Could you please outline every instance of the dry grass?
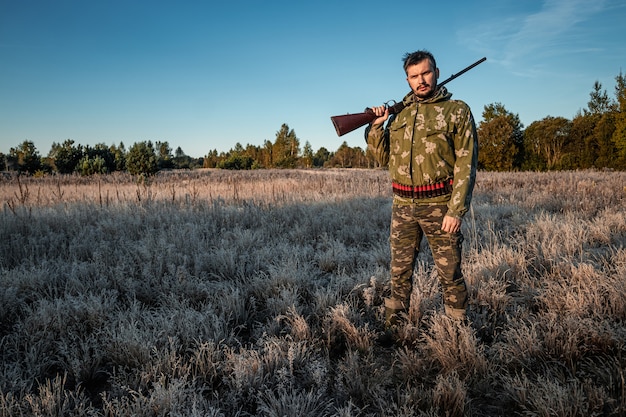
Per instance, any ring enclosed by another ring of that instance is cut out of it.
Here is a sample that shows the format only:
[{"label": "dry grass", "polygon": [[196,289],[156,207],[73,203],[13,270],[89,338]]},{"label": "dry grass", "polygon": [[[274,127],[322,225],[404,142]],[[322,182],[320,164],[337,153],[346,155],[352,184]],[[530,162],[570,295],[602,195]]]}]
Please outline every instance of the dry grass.
[{"label": "dry grass", "polygon": [[469,323],[455,323],[441,314],[442,302],[430,253],[425,243],[415,270],[411,309],[400,331],[398,344],[389,348],[376,344],[377,333],[382,330],[382,299],[388,288],[388,234],[391,196],[387,172],[375,170],[270,170],[238,172],[213,170],[164,173],[142,184],[125,175],[85,179],[80,177],[0,178],[0,383],[0,417],[9,416],[484,416],[626,416],[626,173],[589,171],[552,173],[479,173],[472,211],[467,215],[463,231],[466,236],[464,270],[471,289]]}]

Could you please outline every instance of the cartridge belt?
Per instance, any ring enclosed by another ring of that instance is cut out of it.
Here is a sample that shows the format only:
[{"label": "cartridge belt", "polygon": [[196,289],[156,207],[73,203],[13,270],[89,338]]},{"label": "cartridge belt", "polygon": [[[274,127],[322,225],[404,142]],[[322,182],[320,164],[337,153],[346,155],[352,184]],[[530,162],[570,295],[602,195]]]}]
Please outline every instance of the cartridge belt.
[{"label": "cartridge belt", "polygon": [[453,188],[453,179],[449,179],[449,180],[437,183],[420,186],[411,186],[400,184],[394,181],[392,183],[393,193],[402,197],[419,199],[437,197],[451,193]]}]

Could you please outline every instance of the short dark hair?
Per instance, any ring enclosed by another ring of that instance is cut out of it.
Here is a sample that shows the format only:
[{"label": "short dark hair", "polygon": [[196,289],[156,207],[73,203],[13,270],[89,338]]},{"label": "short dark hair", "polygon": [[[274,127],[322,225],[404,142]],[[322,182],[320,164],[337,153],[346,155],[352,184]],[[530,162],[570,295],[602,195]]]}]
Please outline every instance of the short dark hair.
[{"label": "short dark hair", "polygon": [[414,52],[406,53],[403,58],[404,65],[403,66],[406,74],[408,66],[415,65],[424,60],[428,59],[432,65],[433,69],[437,69],[435,57],[429,51],[423,50],[419,50]]}]

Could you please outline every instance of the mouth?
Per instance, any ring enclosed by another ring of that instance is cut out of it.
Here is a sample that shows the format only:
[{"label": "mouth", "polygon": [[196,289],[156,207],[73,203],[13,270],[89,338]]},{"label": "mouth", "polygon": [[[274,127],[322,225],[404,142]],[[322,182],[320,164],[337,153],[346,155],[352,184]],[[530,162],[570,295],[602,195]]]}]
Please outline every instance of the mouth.
[{"label": "mouth", "polygon": [[416,92],[419,93],[424,93],[429,91],[430,90],[430,86],[428,85],[420,85],[419,87],[418,85]]}]

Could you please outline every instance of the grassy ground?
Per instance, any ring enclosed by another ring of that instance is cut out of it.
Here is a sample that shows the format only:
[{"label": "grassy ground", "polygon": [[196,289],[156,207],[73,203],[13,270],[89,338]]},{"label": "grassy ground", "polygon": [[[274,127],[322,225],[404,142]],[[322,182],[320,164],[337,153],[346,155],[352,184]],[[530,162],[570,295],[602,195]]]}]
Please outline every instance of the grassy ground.
[{"label": "grassy ground", "polygon": [[469,323],[457,324],[443,316],[439,289],[428,247],[424,244],[414,274],[414,291],[408,320],[401,328],[399,343],[391,347],[377,345],[376,336],[382,329],[382,298],[387,288],[389,256],[388,240],[391,194],[385,170],[268,170],[233,172],[212,170],[162,174],[144,184],[127,177],[0,178],[0,416],[510,416],[620,416],[626,414],[626,173],[588,171],[552,173],[479,173],[472,209],[464,221],[464,272],[471,289]]}]

